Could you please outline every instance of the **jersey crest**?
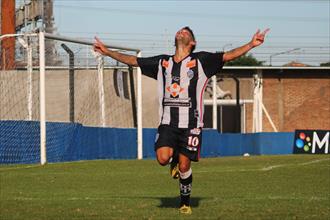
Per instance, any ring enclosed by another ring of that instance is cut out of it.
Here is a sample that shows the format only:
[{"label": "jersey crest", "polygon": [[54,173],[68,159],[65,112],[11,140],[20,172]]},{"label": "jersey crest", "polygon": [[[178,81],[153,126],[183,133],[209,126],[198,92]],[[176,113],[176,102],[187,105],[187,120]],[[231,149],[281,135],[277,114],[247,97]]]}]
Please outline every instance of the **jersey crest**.
[{"label": "jersey crest", "polygon": [[188,78],[191,79],[194,77],[194,73],[193,70],[188,70],[187,75]]},{"label": "jersey crest", "polygon": [[177,97],[183,90],[184,92],[184,88],[180,87],[181,86],[176,83],[172,83],[174,84],[171,84],[171,86],[169,86],[166,88],[169,93],[170,93],[172,97]]}]

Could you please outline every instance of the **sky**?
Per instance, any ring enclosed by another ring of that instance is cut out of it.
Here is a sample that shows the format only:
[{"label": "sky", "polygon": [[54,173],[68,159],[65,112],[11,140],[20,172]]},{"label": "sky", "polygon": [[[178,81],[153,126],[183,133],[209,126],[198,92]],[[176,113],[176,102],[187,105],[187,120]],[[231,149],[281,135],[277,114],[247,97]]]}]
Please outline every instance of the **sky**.
[{"label": "sky", "polygon": [[120,1],[102,0],[54,0],[54,14],[56,33],[61,35],[92,40],[96,35],[106,43],[128,47],[138,48],[142,50],[142,56],[151,56],[159,54],[172,54],[174,50],[174,35],[181,27],[188,26],[194,31],[197,41],[196,51],[228,51],[249,42],[258,28],[262,30],[270,28],[264,44],[250,52],[253,56],[269,65],[271,61],[273,66],[278,66],[293,61],[314,65],[330,61],[330,0],[231,0],[196,1],[180,0],[155,1],[125,0]]}]

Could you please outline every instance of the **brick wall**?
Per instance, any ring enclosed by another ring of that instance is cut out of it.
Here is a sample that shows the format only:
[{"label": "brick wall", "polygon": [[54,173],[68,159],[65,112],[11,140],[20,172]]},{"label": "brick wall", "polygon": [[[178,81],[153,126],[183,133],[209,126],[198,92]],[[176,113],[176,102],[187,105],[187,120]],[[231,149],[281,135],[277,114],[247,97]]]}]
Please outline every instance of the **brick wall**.
[{"label": "brick wall", "polygon": [[[278,130],[284,132],[289,131],[293,131],[296,129],[330,129],[330,78],[317,79],[302,78],[296,77],[298,78],[264,79],[263,84],[263,102]],[[268,120],[264,114],[263,121],[263,130],[266,131],[274,131],[273,130]]]}]

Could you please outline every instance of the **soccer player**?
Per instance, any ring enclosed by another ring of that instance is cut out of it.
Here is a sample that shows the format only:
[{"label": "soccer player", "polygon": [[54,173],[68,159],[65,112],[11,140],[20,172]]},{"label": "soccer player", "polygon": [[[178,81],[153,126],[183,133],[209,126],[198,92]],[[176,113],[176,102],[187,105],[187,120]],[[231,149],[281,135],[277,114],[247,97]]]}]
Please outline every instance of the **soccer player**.
[{"label": "soccer player", "polygon": [[138,58],[133,55],[129,55],[110,50],[97,38],[95,38],[94,49],[97,52],[131,66],[140,67],[144,75],[154,78],[158,81],[159,111],[160,123],[158,129],[155,146],[156,156],[159,164],[164,166],[170,164],[170,172],[173,178],[179,178],[179,183],[181,202],[179,212],[186,214],[191,214],[190,199],[192,184],[192,176],[191,161],[197,162],[200,156],[203,121],[203,94],[209,78],[220,72],[225,62],[232,60],[243,55],[253,48],[261,45],[264,41],[265,36],[269,29],[262,32],[258,30],[254,35],[251,41],[244,45],[228,52],[211,53],[209,52],[193,52],[196,46],[196,40],[193,31],[188,27],[184,27],[177,32],[175,36],[175,55],[162,55],[145,58]]}]

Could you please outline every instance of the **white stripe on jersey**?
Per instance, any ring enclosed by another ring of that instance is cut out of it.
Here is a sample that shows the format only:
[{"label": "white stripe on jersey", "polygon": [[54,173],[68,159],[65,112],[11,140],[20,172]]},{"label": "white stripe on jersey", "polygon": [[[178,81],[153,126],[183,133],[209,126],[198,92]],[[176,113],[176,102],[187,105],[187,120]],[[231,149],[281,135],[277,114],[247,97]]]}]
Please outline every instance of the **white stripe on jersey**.
[{"label": "white stripe on jersey", "polygon": [[163,82],[162,64],[162,62],[161,64],[162,60],[159,61],[159,66],[157,76],[158,92],[159,98],[158,96],[159,104],[159,117],[160,117],[159,121],[161,122],[162,117],[163,113],[163,111],[162,102],[164,93]]},{"label": "white stripe on jersey", "polygon": [[199,60],[198,61],[198,70],[199,74],[196,91],[197,106],[196,107],[198,110],[198,118],[197,127],[203,127],[204,123],[203,122],[204,106],[203,102],[204,98],[204,95],[205,87],[208,81],[208,79],[204,72],[201,64]]},{"label": "white stripe on jersey", "polygon": [[[162,65],[160,62],[160,67],[159,69],[160,75],[157,76],[161,78],[160,82],[159,80],[158,83],[158,87],[159,91],[161,91],[159,99],[160,104],[159,108],[160,108],[159,112],[163,114],[159,114],[161,124],[170,124],[171,118],[170,109],[172,108],[169,106],[163,106],[162,102],[163,100],[163,98],[169,98],[171,97],[169,92],[166,91],[166,88],[172,84],[172,75],[173,61],[171,56],[168,61],[168,65],[166,68],[164,73],[160,72],[163,70]],[[164,86],[163,77],[163,73],[165,76],[165,84]],[[165,96],[163,93],[165,90]]]},{"label": "white stripe on jersey", "polygon": [[[184,74],[182,75],[180,75],[180,87],[184,89],[179,95],[179,98],[185,99],[189,99],[189,92],[188,87],[189,89],[190,80],[187,75],[187,73],[189,70],[188,66],[187,68],[187,64],[191,59],[191,57],[186,58],[188,59],[183,60],[181,65],[180,74]],[[178,127],[181,128],[187,128],[189,124],[189,107],[179,107],[179,122]]]}]

